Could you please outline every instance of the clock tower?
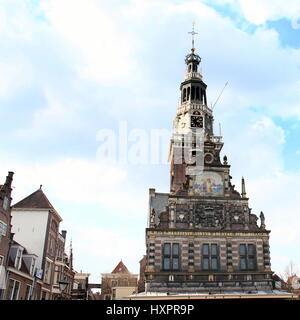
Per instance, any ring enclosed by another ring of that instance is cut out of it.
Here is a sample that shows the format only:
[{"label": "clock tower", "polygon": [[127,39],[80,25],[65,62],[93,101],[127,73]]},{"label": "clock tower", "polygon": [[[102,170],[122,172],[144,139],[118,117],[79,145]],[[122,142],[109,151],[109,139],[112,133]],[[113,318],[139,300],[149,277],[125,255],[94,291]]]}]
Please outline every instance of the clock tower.
[{"label": "clock tower", "polygon": [[215,135],[213,128],[213,110],[207,105],[206,86],[200,71],[201,57],[196,53],[193,40],[193,47],[185,59],[186,69],[184,80],[180,86],[180,101],[173,124],[173,134],[171,138],[169,155],[170,167],[170,193],[160,193],[153,189],[149,190],[150,203],[148,225],[146,229],[146,243],[147,249],[145,275],[147,292],[167,292],[171,294],[211,292],[242,292],[271,291],[272,287],[269,247],[269,232],[266,228],[264,214],[260,212],[260,223],[249,207],[244,178],[241,179],[241,192],[237,191],[231,183],[230,166],[225,155],[221,161],[220,154],[223,144],[221,135]]}]

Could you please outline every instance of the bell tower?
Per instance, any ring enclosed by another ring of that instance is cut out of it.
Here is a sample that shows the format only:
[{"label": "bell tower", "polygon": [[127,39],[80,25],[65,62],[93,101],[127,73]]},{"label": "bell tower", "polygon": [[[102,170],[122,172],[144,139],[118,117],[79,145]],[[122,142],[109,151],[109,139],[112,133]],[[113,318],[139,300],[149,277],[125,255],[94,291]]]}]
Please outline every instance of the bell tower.
[{"label": "bell tower", "polygon": [[184,80],[180,86],[180,100],[173,123],[173,132],[170,143],[169,157],[170,165],[170,193],[158,193],[154,188],[149,189],[149,202],[148,225],[146,229],[146,243],[147,249],[145,275],[147,291],[152,292],[184,293],[245,291],[272,290],[269,244],[269,232],[266,228],[264,213],[260,213],[260,224],[257,223],[258,218],[249,207],[245,179],[241,178],[241,192],[236,191],[231,182],[230,167],[226,155],[222,160],[220,155],[223,145],[222,136],[213,134],[213,111],[207,104],[206,85],[200,70],[201,57],[196,53],[194,42],[195,31],[193,27],[191,52],[185,57],[186,69]]},{"label": "bell tower", "polygon": [[[176,194],[200,194],[205,191],[199,189],[199,176],[209,171],[219,172],[224,180],[229,180],[228,172],[229,167],[226,162],[222,164],[220,160],[220,152],[223,146],[222,137],[214,135],[213,128],[213,113],[207,104],[206,89],[207,87],[199,70],[201,59],[199,55],[195,53],[194,46],[185,58],[186,70],[184,81],[180,84],[181,97],[180,101],[173,124],[173,135],[170,144],[169,160],[171,164],[171,183],[170,192]],[[229,186],[219,179],[218,184],[211,193],[214,195],[218,194],[229,193]],[[193,30],[192,34],[196,34]]]}]

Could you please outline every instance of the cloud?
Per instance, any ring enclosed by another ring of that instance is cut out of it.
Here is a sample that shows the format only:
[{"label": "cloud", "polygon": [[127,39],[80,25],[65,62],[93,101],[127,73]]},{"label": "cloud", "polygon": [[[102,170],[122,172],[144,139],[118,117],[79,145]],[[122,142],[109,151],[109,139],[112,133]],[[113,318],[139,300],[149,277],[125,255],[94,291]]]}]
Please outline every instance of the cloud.
[{"label": "cloud", "polygon": [[[282,18],[286,18],[291,20],[292,25],[295,29],[299,28],[300,9],[298,0],[290,0],[288,5],[284,2],[280,0],[214,0],[213,3],[220,5],[229,4],[232,10],[240,13],[247,20],[251,23],[259,25],[265,23],[269,20],[277,20]],[[203,0],[204,3],[210,4],[210,0]]]},{"label": "cloud", "polygon": [[123,169],[114,166],[80,158],[62,158],[51,162],[45,163],[38,162],[29,164],[19,163],[16,161],[4,162],[2,161],[1,166],[3,170],[2,176],[4,176],[8,170],[16,172],[13,185],[16,186],[13,197],[17,202],[35,190],[31,190],[36,186],[36,190],[41,183],[53,199],[68,201],[74,203],[82,204],[86,203],[99,204],[113,211],[117,215],[129,212],[131,216],[140,215],[140,208],[145,208],[147,201],[147,195],[129,182],[127,172]]},{"label": "cloud", "polygon": [[76,55],[80,55],[81,59],[75,68],[77,69],[81,77],[99,81],[103,84],[121,84],[127,86],[133,76],[137,76],[138,72],[134,57],[134,50],[136,46],[134,35],[126,30],[118,21],[117,12],[108,11],[101,2],[92,0],[88,1],[82,0],[75,1],[71,0],[62,0],[60,1],[47,1],[42,3],[41,9],[44,13],[44,15],[50,25],[52,30],[55,34],[74,48]]},{"label": "cloud", "polygon": [[[117,227],[112,228],[108,226],[106,227],[82,227],[69,224],[68,228],[72,233],[72,240],[74,247],[74,261],[77,272],[81,270],[93,273],[92,278],[99,282],[101,273],[111,272],[120,260],[122,260],[128,268],[130,272],[137,273],[139,272],[139,268],[138,263],[145,252],[144,244],[142,241],[138,241],[134,235],[123,228]],[[86,269],[88,264],[89,269]]]},{"label": "cloud", "polygon": [[[43,104],[40,105],[32,115],[30,124],[25,128],[20,128],[15,131],[14,135],[23,139],[37,138],[41,139],[50,134],[54,136],[60,135],[63,132],[69,131],[73,129],[73,132],[81,129],[85,125],[79,115],[79,111],[80,107],[76,101],[70,98],[60,94],[52,89],[44,88],[43,93]],[[55,131],[52,130],[55,126]]]}]

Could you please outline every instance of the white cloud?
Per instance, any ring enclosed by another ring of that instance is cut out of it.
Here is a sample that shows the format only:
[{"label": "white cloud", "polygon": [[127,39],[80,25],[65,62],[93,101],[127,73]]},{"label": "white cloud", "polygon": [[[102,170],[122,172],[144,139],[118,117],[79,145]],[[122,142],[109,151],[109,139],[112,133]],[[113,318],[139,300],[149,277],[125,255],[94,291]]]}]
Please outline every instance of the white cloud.
[{"label": "white cloud", "polygon": [[264,24],[268,20],[275,20],[279,19],[284,18],[290,19],[294,28],[299,28],[298,20],[300,17],[300,9],[298,0],[289,0],[288,3],[281,0],[216,0],[220,4],[228,3],[232,5],[236,10],[238,7],[241,12],[248,21],[255,24]]},{"label": "white cloud", "polygon": [[[21,89],[25,89],[32,81],[32,72],[30,62],[25,59],[21,56],[15,53],[13,57],[5,58],[1,57],[0,53],[0,98],[7,100],[15,95],[17,91]],[[25,80],[24,74],[26,74],[26,78]]]},{"label": "white cloud", "polygon": [[246,189],[249,200],[249,206],[254,209],[251,211],[258,216],[262,210],[265,215],[267,228],[271,230],[270,239],[271,248],[272,268],[278,272],[283,270],[288,261],[292,259],[296,264],[300,265],[300,257],[296,253],[300,243],[300,229],[296,226],[300,225],[300,220],[298,200],[298,190],[300,190],[300,171],[285,172],[283,162],[283,148],[286,137],[285,131],[279,126],[274,123],[271,118],[264,117],[248,110],[243,112],[243,115],[227,113],[226,120],[227,125],[223,129],[225,143],[223,153],[227,155],[229,163],[231,166],[231,174],[237,191],[241,191],[241,176],[244,176],[246,180]]},{"label": "white cloud", "polygon": [[41,7],[54,33],[75,48],[75,57],[79,53],[82,58],[76,67],[82,77],[100,81],[104,84],[119,84],[126,85],[134,75],[138,76],[138,71],[134,57],[134,52],[136,45],[134,36],[118,23],[118,12],[109,11],[103,6],[101,2],[92,0],[88,1],[84,0],[68,0],[54,1],[50,0],[43,3]]},{"label": "white cloud", "polygon": [[[74,248],[74,258],[75,268],[79,271],[82,269],[87,272],[91,272],[94,279],[98,282],[101,273],[111,272],[121,259],[126,265],[130,272],[137,273],[139,272],[138,262],[142,257],[145,252],[144,242],[138,240],[135,235],[119,227],[112,228],[108,226],[104,227],[82,227],[69,224],[68,229],[72,235],[72,240]],[[89,269],[85,269],[87,261],[89,264]]]},{"label": "white cloud", "polygon": [[2,176],[4,176],[8,170],[16,172],[13,184],[16,188],[13,195],[14,201],[19,201],[33,191],[34,185],[37,189],[41,183],[52,198],[81,204],[86,203],[100,204],[114,211],[116,215],[122,214],[126,211],[133,215],[140,215],[141,209],[146,207],[148,195],[129,183],[127,173],[124,169],[94,161],[85,160],[80,158],[63,158],[52,162],[28,164],[20,163],[18,161],[2,162],[1,166],[3,170]]},{"label": "white cloud", "polygon": [[80,107],[75,99],[67,98],[49,88],[44,88],[43,96],[45,105],[41,105],[32,115],[32,121],[24,128],[17,129],[14,134],[18,137],[29,139],[35,137],[41,138],[46,136],[50,133],[52,137],[61,134],[61,131],[65,131],[69,130],[69,133],[74,127],[73,132],[77,131],[84,125],[79,114]]}]

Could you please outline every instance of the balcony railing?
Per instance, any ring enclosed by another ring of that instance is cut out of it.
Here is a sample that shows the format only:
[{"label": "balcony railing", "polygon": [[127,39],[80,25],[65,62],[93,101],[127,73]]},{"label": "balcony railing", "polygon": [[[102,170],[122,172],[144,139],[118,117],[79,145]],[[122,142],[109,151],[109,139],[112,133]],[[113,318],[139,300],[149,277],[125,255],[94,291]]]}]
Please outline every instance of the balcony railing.
[{"label": "balcony railing", "polygon": [[185,80],[191,79],[194,78],[198,79],[202,79],[202,75],[198,72],[189,72],[185,74]]},{"label": "balcony railing", "polygon": [[197,100],[192,102],[190,101],[186,101],[179,105],[177,109],[177,114],[181,114],[184,113],[189,110],[202,111],[209,114],[210,115],[212,115],[212,111],[209,107],[199,100]]}]

